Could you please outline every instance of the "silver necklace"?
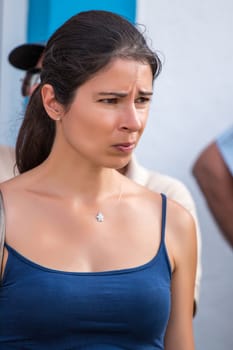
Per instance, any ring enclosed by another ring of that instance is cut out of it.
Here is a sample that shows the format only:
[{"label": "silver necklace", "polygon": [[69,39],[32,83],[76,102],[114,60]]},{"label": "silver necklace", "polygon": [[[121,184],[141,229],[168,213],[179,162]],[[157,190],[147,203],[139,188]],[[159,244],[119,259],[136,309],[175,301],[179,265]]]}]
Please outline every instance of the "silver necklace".
[{"label": "silver necklace", "polygon": [[[105,220],[104,214],[100,211],[98,211],[95,217],[97,222],[104,222],[104,218]],[[117,201],[117,204],[120,202],[122,194],[122,186],[121,186],[119,194]]]},{"label": "silver necklace", "polygon": [[103,213],[99,211],[96,216],[96,221],[99,222],[103,222],[104,221],[104,217]]}]

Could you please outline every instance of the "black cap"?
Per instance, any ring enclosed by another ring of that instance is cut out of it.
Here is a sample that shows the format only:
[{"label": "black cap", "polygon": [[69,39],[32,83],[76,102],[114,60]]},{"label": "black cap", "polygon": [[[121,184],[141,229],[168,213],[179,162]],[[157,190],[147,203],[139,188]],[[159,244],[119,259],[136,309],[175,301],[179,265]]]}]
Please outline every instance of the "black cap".
[{"label": "black cap", "polygon": [[10,63],[15,67],[19,69],[26,70],[28,70],[35,67],[44,50],[45,46],[46,45],[40,44],[23,44],[13,49],[10,53],[8,57]]}]

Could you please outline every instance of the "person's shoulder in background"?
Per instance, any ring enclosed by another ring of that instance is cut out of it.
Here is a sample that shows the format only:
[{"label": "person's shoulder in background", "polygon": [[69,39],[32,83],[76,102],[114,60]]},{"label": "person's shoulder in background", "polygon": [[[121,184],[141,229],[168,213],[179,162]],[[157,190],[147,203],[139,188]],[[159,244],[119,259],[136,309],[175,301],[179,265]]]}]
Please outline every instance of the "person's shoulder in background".
[{"label": "person's shoulder in background", "polygon": [[137,161],[135,155],[134,155],[128,165],[125,175],[134,181],[146,187],[152,191],[160,193],[164,193],[167,197],[177,202],[190,212],[190,213],[194,219],[196,226],[197,239],[198,249],[198,259],[196,276],[195,289],[195,295],[194,314],[195,314],[197,305],[199,301],[200,287],[200,283],[202,271],[201,262],[201,234],[194,201],[190,192],[186,186],[179,180],[170,176],[154,171],[149,170],[140,165]]},{"label": "person's shoulder in background", "polygon": [[0,182],[6,181],[14,176],[15,176],[15,151],[13,147],[8,146],[4,145],[0,145]]}]

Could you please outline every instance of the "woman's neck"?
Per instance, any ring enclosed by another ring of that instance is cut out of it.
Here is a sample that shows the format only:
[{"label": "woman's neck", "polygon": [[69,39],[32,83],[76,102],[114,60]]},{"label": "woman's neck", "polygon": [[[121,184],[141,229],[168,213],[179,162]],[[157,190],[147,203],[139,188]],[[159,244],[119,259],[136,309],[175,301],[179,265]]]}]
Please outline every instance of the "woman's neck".
[{"label": "woman's neck", "polygon": [[44,190],[59,196],[67,196],[72,197],[77,195],[88,201],[93,199],[97,200],[101,200],[107,197],[111,194],[119,192],[120,183],[122,182],[122,175],[114,169],[95,166],[86,162],[72,162],[62,158],[58,161],[54,161],[53,158],[49,158],[38,167],[32,170],[32,175],[34,172],[35,182],[39,188],[44,188]]}]

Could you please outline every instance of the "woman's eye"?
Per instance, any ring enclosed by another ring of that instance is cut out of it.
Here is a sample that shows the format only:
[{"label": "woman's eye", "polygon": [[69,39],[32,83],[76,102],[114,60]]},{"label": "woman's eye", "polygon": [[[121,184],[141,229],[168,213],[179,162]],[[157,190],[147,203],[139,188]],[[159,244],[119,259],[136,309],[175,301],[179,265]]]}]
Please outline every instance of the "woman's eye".
[{"label": "woman's eye", "polygon": [[116,104],[118,102],[117,98],[105,98],[107,99],[103,99],[99,100],[99,102],[107,104]]},{"label": "woman's eye", "polygon": [[141,97],[137,98],[135,102],[140,104],[144,104],[149,103],[151,99],[147,97]]}]

